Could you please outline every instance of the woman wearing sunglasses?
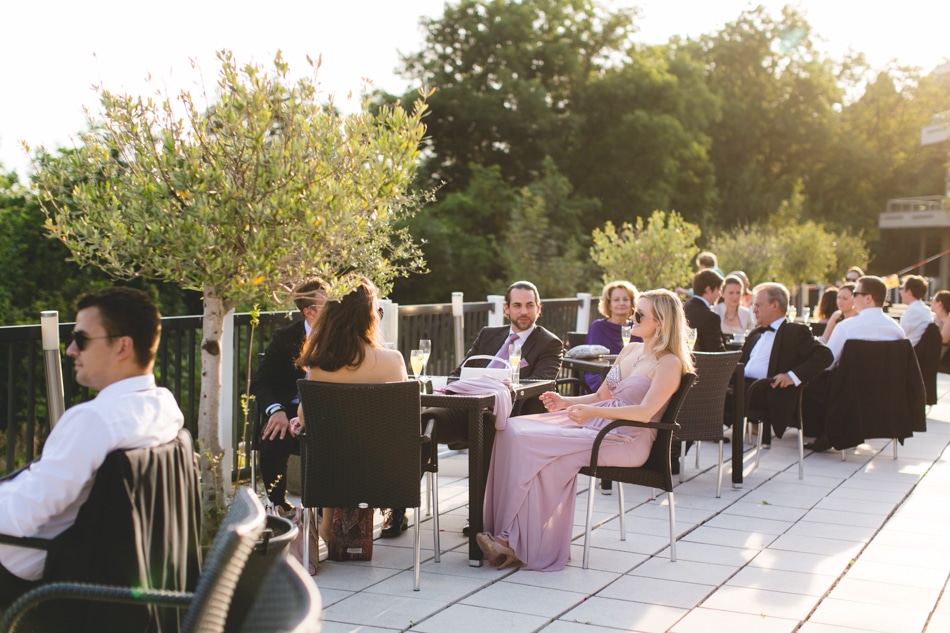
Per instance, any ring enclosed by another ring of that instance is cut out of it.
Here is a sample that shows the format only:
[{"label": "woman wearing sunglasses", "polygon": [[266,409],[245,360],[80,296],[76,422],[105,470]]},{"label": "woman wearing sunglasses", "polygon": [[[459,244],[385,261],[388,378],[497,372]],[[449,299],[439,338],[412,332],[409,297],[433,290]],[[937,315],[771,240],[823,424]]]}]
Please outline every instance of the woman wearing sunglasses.
[{"label": "woman wearing sunglasses", "polygon": [[[693,370],[686,338],[687,327],[682,302],[669,290],[652,290],[639,295],[631,335],[640,337],[644,341],[625,346],[597,393],[569,398],[550,391],[540,397],[549,413],[510,417],[505,430],[496,433],[485,498],[485,531],[476,538],[487,557],[501,567],[520,566],[532,570],[553,571],[562,569],[568,560],[572,533],[576,478],[580,468],[589,464],[591,447],[600,429],[614,419],[659,421],[671,396],[678,390],[682,375]],[[648,457],[657,431],[624,427],[606,436],[600,448],[598,466],[641,466]]]}]

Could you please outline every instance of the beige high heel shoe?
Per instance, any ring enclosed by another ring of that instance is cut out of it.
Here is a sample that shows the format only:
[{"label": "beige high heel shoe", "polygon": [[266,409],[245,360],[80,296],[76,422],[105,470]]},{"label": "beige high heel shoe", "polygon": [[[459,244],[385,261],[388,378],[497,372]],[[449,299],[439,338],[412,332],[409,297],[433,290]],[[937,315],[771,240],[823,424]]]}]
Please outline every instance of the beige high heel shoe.
[{"label": "beige high heel shoe", "polygon": [[492,558],[505,557],[504,561],[498,565],[499,570],[514,566],[519,567],[525,565],[516,555],[513,549],[500,543],[488,532],[481,532],[476,535],[476,540],[481,550],[488,556]]}]

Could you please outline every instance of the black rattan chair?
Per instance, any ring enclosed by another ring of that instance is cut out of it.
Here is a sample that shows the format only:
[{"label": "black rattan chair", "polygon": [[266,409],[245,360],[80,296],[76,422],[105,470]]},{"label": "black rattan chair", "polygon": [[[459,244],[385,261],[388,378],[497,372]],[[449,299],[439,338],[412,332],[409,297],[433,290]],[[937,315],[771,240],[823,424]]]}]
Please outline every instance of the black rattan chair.
[{"label": "black rattan chair", "polygon": [[936,323],[929,323],[914,349],[924,383],[927,405],[934,405],[937,401],[937,384],[936,377],[942,349],[942,339],[939,327]]},{"label": "black rattan chair", "polygon": [[[28,592],[13,603],[0,620],[0,631],[12,631],[27,611],[42,602],[55,599],[70,599],[140,605],[145,604],[187,609],[181,628],[182,633],[220,633],[224,631],[227,615],[239,577],[258,538],[265,526],[264,508],[249,488],[242,488],[236,495],[211,545],[194,593],[137,588],[62,582],[43,585]],[[108,623],[108,614],[102,614],[103,623]]]},{"label": "black rattan chair", "polygon": [[[763,435],[772,433],[771,416],[767,406],[761,406],[766,403],[765,390],[771,389],[772,378],[762,378],[754,381],[748,388],[746,394],[746,419],[748,423],[758,424],[758,432],[754,467],[758,467],[760,454],[762,449]],[[802,415],[802,398],[804,387],[804,383],[797,386],[793,385],[785,388],[796,390],[795,407],[793,414],[793,421],[798,432],[799,465],[798,472],[798,479],[803,479],[804,437]],[[758,407],[753,407],[753,400],[761,405]]]},{"label": "black rattan chair", "polygon": [[320,629],[321,597],[314,581],[296,559],[285,557],[275,562],[261,583],[242,627],[239,633],[272,633],[276,631],[283,633],[317,633]]},{"label": "black rattan chair", "polygon": [[[320,507],[339,508],[364,506],[374,508],[415,508],[414,535],[414,590],[419,590],[420,560],[420,482],[424,445],[432,443],[432,420],[424,433],[420,433],[420,395],[418,383],[414,381],[376,384],[339,384],[300,380],[298,385],[304,416],[305,429],[301,437],[302,505],[306,508]],[[433,501],[433,527],[435,562],[440,561],[437,499]],[[305,513],[304,534],[309,528],[309,513]],[[304,560],[308,560],[308,545],[305,540]],[[437,491],[437,485],[432,485],[430,490]]]},{"label": "black rattan chair", "polygon": [[742,351],[727,352],[694,352],[696,380],[680,410],[677,419],[679,427],[674,433],[674,441],[679,441],[681,445],[679,482],[683,481],[686,465],[686,441],[696,442],[696,459],[698,468],[700,441],[718,442],[718,473],[716,498],[721,497],[721,490],[723,463],[723,413],[729,382],[734,374]]},{"label": "black rattan chair", "polygon": [[[662,489],[669,494],[670,534],[671,558],[675,563],[675,514],[671,465],[671,452],[672,436],[677,427],[676,419],[685,398],[696,377],[693,373],[683,375],[679,388],[670,399],[660,422],[649,423],[621,420],[611,422],[598,433],[592,448],[590,466],[581,469],[580,474],[588,475],[592,480],[588,490],[588,501],[583,554],[583,568],[588,569],[591,524],[593,518],[594,498],[594,479],[600,477],[621,483],[618,487],[618,497],[621,541],[626,541],[623,483]],[[600,445],[607,434],[616,427],[631,426],[657,429],[657,435],[646,463],[639,467],[617,467],[597,466]]]}]

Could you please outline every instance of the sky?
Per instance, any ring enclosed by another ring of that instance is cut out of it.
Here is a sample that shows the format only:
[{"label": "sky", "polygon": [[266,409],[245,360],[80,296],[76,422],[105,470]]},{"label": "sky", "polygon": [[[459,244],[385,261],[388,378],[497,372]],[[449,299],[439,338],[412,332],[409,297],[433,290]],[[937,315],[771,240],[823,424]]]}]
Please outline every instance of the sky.
[{"label": "sky", "polygon": [[[20,141],[50,149],[72,146],[72,137],[86,126],[83,107],[96,111],[98,102],[93,86],[99,84],[114,92],[151,95],[159,88],[197,92],[200,78],[191,68],[191,60],[197,61],[206,82],[212,83],[218,67],[214,52],[225,47],[233,51],[238,61],[268,64],[279,49],[293,71],[305,72],[306,56],[323,58],[319,76],[323,88],[345,109],[349,92],[358,98],[364,78],[395,94],[412,87],[395,73],[401,55],[421,50],[420,16],[440,17],[446,0],[164,0],[155,4],[123,0],[32,0],[6,3],[0,23],[0,58],[5,61],[0,109],[0,165],[6,170],[16,170],[24,180],[30,163]],[[646,44],[665,43],[673,34],[693,38],[717,31],[744,11],[762,4],[776,17],[786,3],[803,11],[824,51],[837,60],[850,50],[864,53],[874,68],[883,68],[893,60],[929,72],[950,57],[950,41],[945,37],[950,20],[950,3],[943,0],[905,0],[889,3],[859,3],[849,0],[600,0],[604,6],[638,6],[641,11],[637,40]]]}]

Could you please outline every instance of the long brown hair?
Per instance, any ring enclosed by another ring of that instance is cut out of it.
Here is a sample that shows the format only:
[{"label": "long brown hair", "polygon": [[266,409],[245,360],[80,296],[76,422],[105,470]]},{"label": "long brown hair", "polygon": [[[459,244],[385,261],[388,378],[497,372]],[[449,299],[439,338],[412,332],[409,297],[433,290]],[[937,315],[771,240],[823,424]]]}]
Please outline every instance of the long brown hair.
[{"label": "long brown hair", "polygon": [[355,368],[361,365],[365,358],[365,347],[377,347],[376,334],[379,323],[375,300],[377,293],[375,285],[368,278],[361,278],[360,285],[340,300],[327,302],[320,314],[296,364],[300,368],[318,368],[329,373],[348,367]]}]

